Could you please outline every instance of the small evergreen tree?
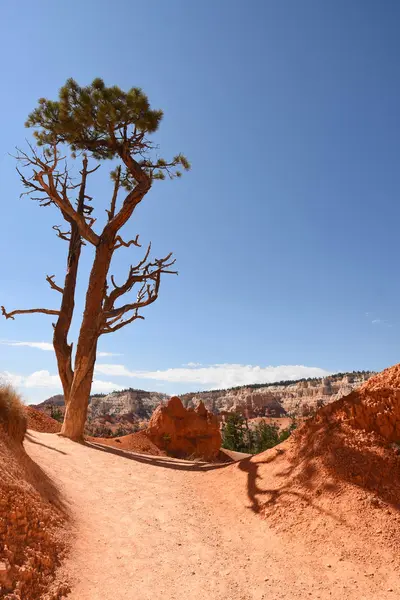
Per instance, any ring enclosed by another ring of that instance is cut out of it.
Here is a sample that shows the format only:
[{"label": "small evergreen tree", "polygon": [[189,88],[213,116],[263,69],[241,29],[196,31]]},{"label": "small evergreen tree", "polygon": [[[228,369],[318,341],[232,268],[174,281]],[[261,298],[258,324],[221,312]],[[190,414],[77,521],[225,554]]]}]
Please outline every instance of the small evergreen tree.
[{"label": "small evergreen tree", "polygon": [[253,427],[249,426],[248,420],[238,413],[231,413],[227,418],[222,430],[222,447],[233,451],[257,454],[274,447],[289,438],[291,434],[297,425],[294,419],[288,428],[281,430],[276,423],[268,423],[263,420],[258,423]]},{"label": "small evergreen tree", "polygon": [[275,446],[280,443],[279,434],[279,429],[278,425],[274,424],[269,424],[264,421],[259,422],[254,429],[253,436],[253,453],[259,453],[271,448]]},{"label": "small evergreen tree", "polygon": [[222,430],[222,447],[233,451],[244,452],[248,451],[248,442],[245,421],[242,415],[236,413],[232,413],[227,416],[227,418]]}]

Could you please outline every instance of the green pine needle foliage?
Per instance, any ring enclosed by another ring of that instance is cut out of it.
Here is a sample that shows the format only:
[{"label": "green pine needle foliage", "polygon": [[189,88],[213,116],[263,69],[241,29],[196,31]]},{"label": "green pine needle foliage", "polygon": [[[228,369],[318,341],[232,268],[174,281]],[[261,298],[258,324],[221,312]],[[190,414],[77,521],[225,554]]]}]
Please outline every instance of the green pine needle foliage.
[{"label": "green pine needle foliage", "polygon": [[273,423],[268,423],[262,420],[254,426],[250,427],[247,420],[241,415],[237,413],[231,413],[227,417],[222,430],[222,447],[230,450],[252,454],[257,454],[274,447],[287,439],[296,427],[295,421],[286,429],[280,430],[277,424]]},{"label": "green pine needle foliage", "polygon": [[[28,117],[26,126],[35,129],[34,135],[39,146],[51,147],[59,143],[67,144],[74,155],[79,152],[89,153],[97,160],[120,158],[127,153],[131,156],[138,155],[137,163],[151,179],[160,179],[180,177],[182,172],[175,169],[179,166],[186,170],[190,170],[190,163],[184,155],[178,154],[170,161],[160,158],[153,161],[149,157],[149,152],[155,148],[148,137],[157,131],[163,117],[162,110],[152,109],[147,96],[139,87],[133,87],[126,92],[117,86],[107,87],[102,79],[96,77],[90,85],[82,87],[73,79],[68,79],[59,91],[59,98],[55,101],[44,98],[40,99],[37,106]],[[125,172],[121,177],[121,181],[126,189],[131,190],[137,183],[132,177],[131,173]]]}]

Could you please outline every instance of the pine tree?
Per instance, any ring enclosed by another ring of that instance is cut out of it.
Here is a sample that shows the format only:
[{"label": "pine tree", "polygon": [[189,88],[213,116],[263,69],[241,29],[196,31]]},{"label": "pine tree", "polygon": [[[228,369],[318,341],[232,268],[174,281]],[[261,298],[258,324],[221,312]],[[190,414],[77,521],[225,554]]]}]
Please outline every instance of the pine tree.
[{"label": "pine tree", "polygon": [[242,415],[236,413],[232,413],[228,415],[222,431],[222,447],[233,451],[246,452],[248,448],[248,444],[245,420]]},{"label": "pine tree", "polygon": [[260,421],[254,429],[253,434],[253,452],[258,453],[262,452],[275,446],[280,443],[279,434],[279,427],[275,424],[269,424],[264,421]]},{"label": "pine tree", "polygon": [[[40,99],[38,107],[29,115],[26,125],[35,129],[36,147],[30,146],[28,152],[18,151],[17,159],[22,167],[30,170],[29,174],[18,170],[27,194],[44,206],[56,206],[65,222],[66,227],[54,226],[58,237],[68,242],[67,267],[63,286],[59,286],[52,275],[45,277],[51,288],[62,295],[59,309],[34,308],[8,311],[2,306],[2,314],[9,320],[19,314],[40,313],[55,316],[53,343],[66,405],[65,415],[61,434],[75,440],[82,439],[85,425],[99,337],[116,331],[143,317],[140,310],[153,303],[158,297],[162,275],[177,272],[170,269],[175,262],[170,252],[162,258],[150,259],[151,243],[140,262],[130,268],[125,282],[118,285],[109,272],[114,253],[121,248],[140,247],[138,236],[125,242],[119,233],[157,180],[180,177],[191,166],[181,153],[168,161],[162,158],[154,158],[156,147],[149,137],[158,130],[163,116],[162,111],[152,109],[147,97],[140,88],[132,88],[126,93],[116,86],[106,87],[102,79],[95,79],[90,86],[82,87],[70,78],[60,90],[58,100]],[[75,291],[80,257],[84,245],[92,245],[95,250],[87,291],[74,362],[68,337],[75,306]],[[111,159],[117,163],[110,175],[113,181],[113,190],[107,212],[107,223],[96,233],[93,212],[97,201],[88,194],[88,178],[106,161]],[[67,148],[71,151],[73,159],[81,164],[79,182],[73,179],[64,154]],[[120,299],[135,288],[136,296],[120,305]],[[119,197],[123,191],[125,196],[121,202]],[[89,159],[97,164],[89,166]]]}]

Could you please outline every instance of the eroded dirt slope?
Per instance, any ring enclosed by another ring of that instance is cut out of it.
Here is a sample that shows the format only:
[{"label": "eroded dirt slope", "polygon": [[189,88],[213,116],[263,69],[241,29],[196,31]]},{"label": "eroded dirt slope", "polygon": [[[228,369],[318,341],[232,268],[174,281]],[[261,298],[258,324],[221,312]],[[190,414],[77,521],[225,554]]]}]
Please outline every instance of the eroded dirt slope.
[{"label": "eroded dirt slope", "polygon": [[54,435],[35,433],[34,439],[26,444],[28,451],[60,488],[74,518],[73,548],[63,570],[72,580],[72,600],[105,600],[119,598],[142,600],[202,600],[210,598],[217,600],[296,600],[308,598],[359,600],[363,598],[382,600],[397,597],[400,592],[398,573],[398,552],[384,540],[386,533],[375,524],[367,545],[359,535],[359,524],[349,517],[357,510],[367,523],[389,510],[397,520],[393,507],[385,504],[362,515],[360,509],[369,503],[369,492],[356,488],[366,499],[356,499],[348,508],[347,521],[341,516],[339,508],[350,496],[341,497],[341,490],[332,488],[330,480],[323,478],[309,494],[314,501],[322,484],[332,495],[332,506],[314,506],[310,499],[288,488],[287,495],[303,510],[292,520],[286,511],[281,513],[267,510],[268,500],[286,496],[273,492],[280,480],[284,486],[291,469],[287,445],[280,449],[285,452],[261,455],[230,466],[209,465],[161,457],[143,456],[109,447],[79,445]]},{"label": "eroded dirt slope", "polygon": [[[9,599],[38,600],[58,598],[58,594],[68,588],[62,579],[53,587],[54,572],[62,560],[66,546],[64,525],[68,518],[68,512],[63,503],[59,490],[51,480],[25,452],[20,444],[16,443],[6,435],[0,426],[0,597]],[[26,438],[31,446],[38,442],[29,431]]]},{"label": "eroded dirt slope", "polygon": [[61,431],[61,424],[56,420],[52,418],[48,415],[30,406],[25,406],[25,412],[27,420],[28,429],[44,433],[57,433]]}]

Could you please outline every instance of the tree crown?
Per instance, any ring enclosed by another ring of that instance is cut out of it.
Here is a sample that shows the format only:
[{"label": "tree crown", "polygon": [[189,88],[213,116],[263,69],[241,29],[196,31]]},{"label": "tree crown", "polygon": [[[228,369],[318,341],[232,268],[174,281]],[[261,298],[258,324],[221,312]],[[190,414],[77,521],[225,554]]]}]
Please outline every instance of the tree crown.
[{"label": "tree crown", "polygon": [[[97,160],[132,157],[138,154],[136,166],[152,179],[164,179],[167,174],[170,178],[181,176],[181,172],[174,168],[180,166],[187,171],[190,167],[189,161],[181,154],[177,154],[170,162],[158,157],[154,162],[149,157],[149,151],[155,148],[148,136],[156,132],[163,117],[163,111],[151,109],[147,95],[137,86],[125,92],[117,86],[107,87],[102,79],[96,77],[90,85],[82,87],[73,79],[68,79],[59,91],[59,99],[54,101],[43,98],[39,99],[39,104],[28,117],[25,125],[36,129],[34,135],[39,146],[53,146],[58,143],[68,144],[73,152],[88,152]],[[128,170],[121,178],[121,182],[128,190],[138,182]]]},{"label": "tree crown", "polygon": [[145,93],[139,88],[132,88],[127,92],[122,91],[118,86],[106,87],[102,79],[96,78],[90,85],[83,87],[79,86],[75,80],[71,78],[60,88],[58,101],[54,101],[43,98],[39,98],[39,106],[27,117],[26,126],[40,128],[34,133],[39,145],[51,144],[55,141],[68,143],[73,150],[91,150],[95,158],[112,158],[116,155],[115,144],[115,136],[119,129],[135,127],[137,131],[143,134],[154,133],[159,126],[164,113],[160,110],[153,110]]}]

